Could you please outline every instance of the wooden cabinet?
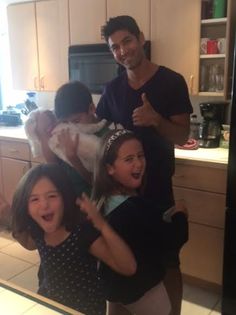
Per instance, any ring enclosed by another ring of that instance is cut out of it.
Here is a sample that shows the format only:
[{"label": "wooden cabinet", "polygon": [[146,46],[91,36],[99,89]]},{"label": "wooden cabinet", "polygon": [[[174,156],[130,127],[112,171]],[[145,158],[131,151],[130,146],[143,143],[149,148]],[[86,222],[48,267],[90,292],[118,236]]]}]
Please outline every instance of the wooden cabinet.
[{"label": "wooden cabinet", "polygon": [[[206,16],[206,12],[202,9],[201,24],[200,28],[201,30],[201,35],[199,69],[200,73],[199,80],[199,94],[207,96],[223,96],[230,99],[233,63],[233,48],[235,40],[236,12],[236,2],[233,0],[228,0],[226,9],[225,10],[225,15],[222,9],[222,15],[215,17],[213,12],[213,16]],[[203,8],[205,3],[204,0],[201,1]]]},{"label": "wooden cabinet", "polygon": [[30,153],[28,144],[15,141],[9,141],[11,140],[6,141],[2,140],[0,143],[1,149],[1,153],[2,175],[2,184],[3,194],[6,200],[11,203],[14,192],[17,184],[22,176],[30,167]]},{"label": "wooden cabinet", "polygon": [[70,31],[70,41],[71,45],[80,44],[85,44],[102,43],[105,41],[101,37],[101,27],[105,24],[106,20],[106,0],[69,0],[69,9]]},{"label": "wooden cabinet", "polygon": [[104,43],[104,39],[101,38],[101,28],[110,17],[121,15],[130,15],[136,19],[141,29],[144,33],[146,39],[150,39],[150,0],[138,0],[140,1],[131,0],[127,1],[123,0],[119,1],[109,0],[108,1],[104,0],[69,0],[70,33],[71,45],[81,44]]},{"label": "wooden cabinet", "polygon": [[169,0],[151,0],[151,35],[152,51],[151,53],[153,62],[170,68],[182,74],[184,77],[188,86],[190,95],[194,95],[198,93],[198,66],[199,52],[200,30],[199,26],[201,5],[201,0],[181,0],[177,1]]},{"label": "wooden cabinet", "polygon": [[67,54],[69,43],[68,5],[68,0],[52,0],[46,1],[24,3],[11,5],[7,7],[8,18],[10,47],[13,84],[13,88],[21,90],[39,90],[51,91],[56,90],[60,85],[68,80],[68,59]]},{"label": "wooden cabinet", "polygon": [[25,90],[37,90],[39,85],[38,58],[36,32],[35,9],[35,3],[24,3],[26,4],[11,5],[7,7],[10,50],[13,85],[14,89]]},{"label": "wooden cabinet", "polygon": [[2,170],[2,160],[0,156],[0,194],[4,195],[3,194],[3,185]]},{"label": "wooden cabinet", "polygon": [[177,161],[175,174],[173,178],[174,192],[176,199],[185,199],[189,212],[189,240],[183,248],[181,252],[181,269],[184,275],[198,281],[200,280],[203,284],[209,283],[217,286],[221,286],[222,282],[223,252],[224,227],[225,213],[226,173],[226,169],[221,166],[218,167],[190,165],[186,165]]},{"label": "wooden cabinet", "polygon": [[51,0],[49,1],[41,1],[36,3],[37,31],[39,60],[40,82],[40,89],[50,91],[56,90],[63,84],[68,81],[69,76],[68,71],[68,58],[69,36],[68,7],[68,0]]},{"label": "wooden cabinet", "polygon": [[107,3],[107,19],[108,19],[115,16],[122,15],[129,15],[133,17],[137,22],[139,26],[141,31],[143,31],[144,34],[146,39],[150,39],[150,0],[138,0],[140,1],[132,0],[128,0],[130,1],[124,0],[117,1],[115,0],[108,0]]}]

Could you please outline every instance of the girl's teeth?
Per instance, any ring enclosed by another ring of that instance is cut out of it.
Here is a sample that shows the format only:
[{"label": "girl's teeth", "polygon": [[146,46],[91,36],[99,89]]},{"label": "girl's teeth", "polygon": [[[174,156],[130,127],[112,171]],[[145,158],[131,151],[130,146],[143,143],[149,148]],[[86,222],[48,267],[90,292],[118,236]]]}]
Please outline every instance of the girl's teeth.
[{"label": "girl's teeth", "polygon": [[53,216],[53,214],[47,214],[49,215],[44,215],[43,218],[44,220],[48,221],[52,220]]}]

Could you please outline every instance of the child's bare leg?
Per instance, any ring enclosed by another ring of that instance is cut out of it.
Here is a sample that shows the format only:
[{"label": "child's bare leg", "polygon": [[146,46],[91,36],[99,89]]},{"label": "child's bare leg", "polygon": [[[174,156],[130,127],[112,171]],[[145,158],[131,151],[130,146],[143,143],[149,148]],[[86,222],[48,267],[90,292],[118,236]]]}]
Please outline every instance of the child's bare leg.
[{"label": "child's bare leg", "polygon": [[177,267],[171,267],[167,268],[166,277],[165,275],[164,282],[165,286],[170,299],[172,308],[171,315],[180,315],[181,313],[181,309],[183,290],[182,277],[181,273],[180,268],[176,266]]}]

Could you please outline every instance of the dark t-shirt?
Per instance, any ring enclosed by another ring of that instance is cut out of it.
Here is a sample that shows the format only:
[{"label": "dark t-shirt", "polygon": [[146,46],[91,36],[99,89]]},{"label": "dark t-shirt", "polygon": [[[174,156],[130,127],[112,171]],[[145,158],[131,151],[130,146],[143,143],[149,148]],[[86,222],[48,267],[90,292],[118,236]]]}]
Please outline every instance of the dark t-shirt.
[{"label": "dark t-shirt", "polygon": [[127,129],[134,131],[141,139],[143,143],[147,162],[147,179],[145,191],[145,196],[157,202],[160,207],[167,208],[173,204],[173,198],[171,178],[174,172],[174,144],[163,138],[154,128],[148,127],[134,127],[132,120],[132,113],[134,109],[142,104],[141,94],[145,92],[148,100],[156,111],[160,113],[164,118],[168,119],[174,115],[192,112],[192,106],[189,97],[186,83],[183,77],[179,74],[165,67],[160,66],[157,72],[140,88],[136,90],[131,87],[128,83],[127,73],[124,72],[112,81],[108,83],[98,104],[96,112],[97,116],[121,124]]},{"label": "dark t-shirt", "polygon": [[65,240],[60,244],[56,246],[52,246],[46,245],[43,237],[37,236],[34,237],[39,253],[41,260],[41,267],[44,275],[38,293],[83,313],[87,315],[105,315],[106,304],[100,279],[99,280],[97,269],[97,262],[95,258],[89,254],[88,249],[92,243],[96,240],[100,233],[88,223],[84,223],[83,225],[77,226]]},{"label": "dark t-shirt", "polygon": [[161,211],[156,211],[156,207],[153,207],[151,203],[141,197],[135,196],[127,199],[109,213],[106,217],[109,223],[126,242],[130,247],[135,256],[137,263],[137,271],[134,275],[129,277],[120,275],[101,262],[100,269],[101,276],[104,282],[105,291],[107,299],[114,302],[120,302],[124,304],[128,304],[136,301],[147,291],[159,283],[163,278],[165,272],[162,259],[165,251],[172,250],[179,250],[182,245],[187,241],[188,235],[188,228],[186,216],[180,213],[173,216],[173,223],[166,223],[162,221]]}]

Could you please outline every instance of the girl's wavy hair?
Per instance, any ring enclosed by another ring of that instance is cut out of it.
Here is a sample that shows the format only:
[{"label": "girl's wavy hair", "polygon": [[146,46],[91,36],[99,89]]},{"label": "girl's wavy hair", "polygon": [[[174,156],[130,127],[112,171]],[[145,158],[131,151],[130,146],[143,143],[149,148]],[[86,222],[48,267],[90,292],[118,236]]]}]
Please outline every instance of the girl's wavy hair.
[{"label": "girl's wavy hair", "polygon": [[62,196],[62,199],[64,203],[64,212],[63,216],[62,223],[68,231],[71,231],[75,226],[78,223],[82,220],[83,215],[79,210],[76,204],[76,199],[77,197],[72,184],[69,179],[67,175],[59,165],[53,164],[41,164],[29,170],[21,179],[17,186],[16,190],[14,194],[11,208],[12,214],[12,228],[13,234],[23,232],[27,230],[33,234],[38,233],[43,233],[43,231],[36,222],[35,223],[28,213],[28,202],[33,189],[36,183],[42,178],[46,178],[52,182]]},{"label": "girl's wavy hair", "polygon": [[[102,138],[101,142],[101,146],[97,153],[95,166],[94,177],[94,181],[92,193],[92,199],[98,202],[102,197],[107,198],[117,189],[123,188],[109,175],[107,169],[107,165],[112,165],[115,161],[117,157],[119,149],[123,143],[129,140],[135,139],[141,142],[141,140],[132,132],[126,131],[128,132],[121,133],[118,137],[114,136],[118,131],[110,131]],[[112,137],[115,139],[111,141]]]}]

